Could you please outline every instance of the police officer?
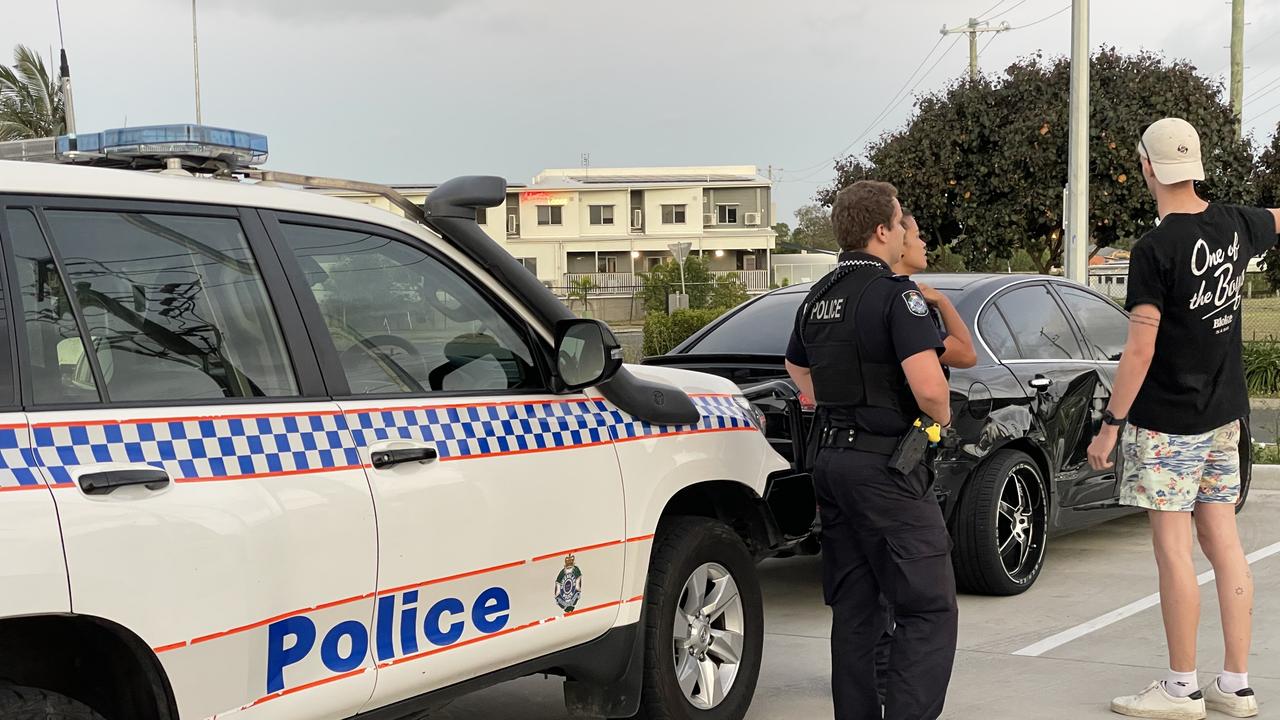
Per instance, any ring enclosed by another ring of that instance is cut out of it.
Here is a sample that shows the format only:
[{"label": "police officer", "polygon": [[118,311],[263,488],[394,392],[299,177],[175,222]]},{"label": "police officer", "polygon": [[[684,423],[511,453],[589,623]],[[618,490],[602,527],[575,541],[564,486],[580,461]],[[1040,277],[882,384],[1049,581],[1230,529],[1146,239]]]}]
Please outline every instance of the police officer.
[{"label": "police officer", "polygon": [[895,187],[886,183],[862,180],[838,192],[831,215],[836,239],[843,251],[835,271],[815,284],[799,311],[787,356],[787,370],[802,392],[815,399],[818,449],[813,471],[822,525],[824,601],[832,607],[832,688],[837,720],[878,720],[882,715],[875,688],[874,647],[885,626],[880,594],[895,608],[897,626],[886,677],[885,720],[930,720],[941,715],[953,663],[957,629],[955,586],[950,560],[950,540],[922,458],[921,431],[915,424],[950,423],[949,390],[938,357],[944,349],[924,298],[915,284],[892,273],[889,266],[901,258],[906,231]]}]

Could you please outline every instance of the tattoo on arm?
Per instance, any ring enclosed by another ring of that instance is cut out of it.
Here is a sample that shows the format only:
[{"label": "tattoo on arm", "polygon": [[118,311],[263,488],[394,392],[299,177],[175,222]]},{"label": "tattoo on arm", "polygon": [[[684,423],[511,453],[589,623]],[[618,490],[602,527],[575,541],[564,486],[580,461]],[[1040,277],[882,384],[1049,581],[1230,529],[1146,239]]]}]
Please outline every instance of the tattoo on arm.
[{"label": "tattoo on arm", "polygon": [[1160,324],[1160,319],[1143,314],[1135,314],[1130,316],[1130,322],[1137,323],[1151,327],[1158,328]]}]

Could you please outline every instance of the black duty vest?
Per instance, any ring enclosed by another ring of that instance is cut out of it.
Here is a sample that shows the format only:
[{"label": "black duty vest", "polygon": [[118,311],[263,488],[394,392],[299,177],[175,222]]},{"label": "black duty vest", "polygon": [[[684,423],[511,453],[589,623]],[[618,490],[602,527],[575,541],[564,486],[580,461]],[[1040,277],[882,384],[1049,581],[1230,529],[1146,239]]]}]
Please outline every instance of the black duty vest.
[{"label": "black duty vest", "polygon": [[[801,336],[808,359],[818,407],[831,422],[849,421],[853,416],[853,409],[860,407],[885,408],[903,416],[905,408],[912,408],[916,405],[900,363],[871,362],[863,350],[871,342],[892,342],[887,326],[888,307],[878,316],[884,319],[881,326],[861,329],[856,326],[863,294],[874,281],[895,276],[883,264],[872,260],[845,260],[811,291],[802,307]],[[893,356],[892,351],[880,355]]]}]

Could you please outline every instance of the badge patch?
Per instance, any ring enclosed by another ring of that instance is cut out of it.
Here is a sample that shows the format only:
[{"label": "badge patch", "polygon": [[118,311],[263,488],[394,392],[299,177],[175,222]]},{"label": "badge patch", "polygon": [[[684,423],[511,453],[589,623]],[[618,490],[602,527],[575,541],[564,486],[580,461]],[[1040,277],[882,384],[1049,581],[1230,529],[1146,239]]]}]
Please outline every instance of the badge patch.
[{"label": "badge patch", "polygon": [[559,607],[566,612],[572,612],[580,600],[582,592],[582,572],[575,564],[575,556],[570,555],[565,558],[565,565],[556,578],[554,599]]},{"label": "badge patch", "polygon": [[927,303],[920,292],[912,290],[903,293],[903,298],[910,312],[914,315],[922,317],[928,315],[928,307]]}]

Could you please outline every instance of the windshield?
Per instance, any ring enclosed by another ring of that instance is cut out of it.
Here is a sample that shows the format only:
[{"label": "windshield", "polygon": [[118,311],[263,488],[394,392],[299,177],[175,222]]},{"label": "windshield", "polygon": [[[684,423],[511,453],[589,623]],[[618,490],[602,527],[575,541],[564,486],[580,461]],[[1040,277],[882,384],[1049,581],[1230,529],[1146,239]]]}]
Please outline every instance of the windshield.
[{"label": "windshield", "polygon": [[729,318],[693,345],[686,349],[687,354],[739,354],[784,355],[793,327],[796,313],[806,294],[797,292],[772,294],[752,303]]}]

